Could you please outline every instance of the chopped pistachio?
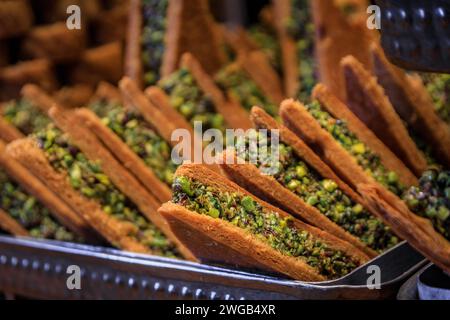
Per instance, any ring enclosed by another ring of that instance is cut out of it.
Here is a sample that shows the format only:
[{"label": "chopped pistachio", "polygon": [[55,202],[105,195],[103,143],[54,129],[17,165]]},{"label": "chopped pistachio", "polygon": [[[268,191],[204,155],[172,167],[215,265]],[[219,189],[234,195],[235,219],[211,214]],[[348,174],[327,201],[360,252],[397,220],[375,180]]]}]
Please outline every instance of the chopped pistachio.
[{"label": "chopped pistachio", "polygon": [[[177,176],[173,185],[173,202],[197,213],[206,215],[229,222],[242,229],[246,230],[278,251],[285,255],[301,259],[314,268],[321,274],[329,278],[338,278],[352,271],[359,264],[343,252],[332,248],[308,232],[296,228],[291,217],[280,217],[278,212],[268,210],[262,207],[259,203],[249,196],[239,193],[221,192],[188,177]],[[191,195],[183,192],[187,180],[194,191]]]},{"label": "chopped pistachio", "polygon": [[[341,190],[336,182],[330,179],[323,178],[313,167],[311,167],[296,154],[292,147],[280,142],[278,151],[280,158],[280,165],[277,172],[269,172],[279,183],[290,190],[305,202],[311,206],[316,208],[329,219],[356,237],[376,251],[381,252],[389,248],[398,243],[399,239],[393,234],[389,227],[385,225],[376,217],[371,214],[360,204],[356,203]],[[263,172],[268,173],[264,170],[266,165],[271,163],[271,155],[270,153],[264,158],[259,158],[256,166]],[[240,143],[245,143],[247,148],[249,140],[245,140],[238,142],[237,149],[242,149]],[[242,154],[241,156],[248,160],[248,155]],[[259,141],[258,148],[263,146]],[[268,149],[272,150],[269,144]]]},{"label": "chopped pistachio", "polygon": [[436,231],[443,235],[448,240],[450,240],[450,195],[449,191],[450,183],[450,171],[443,170],[438,167],[431,167],[426,171],[425,171],[419,180],[419,186],[414,186],[410,188],[404,193],[402,198],[410,209],[414,213],[430,220]]},{"label": "chopped pistachio", "polygon": [[160,79],[160,69],[165,48],[164,37],[167,25],[166,15],[168,7],[168,0],[146,0],[142,2],[143,24],[143,29],[141,37],[142,58],[144,70],[144,78],[146,85],[154,85]]},{"label": "chopped pistachio", "polygon": [[62,241],[71,241],[82,242],[83,240],[68,230],[52,217],[50,211],[33,197],[26,192],[22,187],[12,180],[5,172],[0,169],[0,208],[7,213],[26,230],[29,232],[31,237],[51,239]]},{"label": "chopped pistachio", "polygon": [[309,113],[316,119],[323,129],[327,130],[341,146],[345,149],[356,159],[358,164],[370,175],[376,180],[394,193],[399,195],[406,189],[399,180],[397,173],[388,170],[382,163],[380,157],[371,150],[362,142],[358,138],[348,127],[345,121],[333,118],[332,115],[322,108],[321,104],[317,101],[313,101],[313,102],[305,106]]},{"label": "chopped pistachio", "polygon": [[169,96],[171,105],[178,111],[193,125],[195,121],[201,121],[203,131],[213,128],[221,130],[223,133],[225,130],[225,122],[222,115],[218,114],[215,109],[214,103],[211,97],[201,90],[190,71],[185,68],[181,68],[168,77],[160,81],[158,84]]},{"label": "chopped pistachio", "polygon": [[[44,151],[50,163],[55,170],[62,172],[68,172],[70,177],[69,181],[74,189],[79,191],[85,196],[99,203],[106,213],[111,215],[121,221],[131,223],[137,227],[136,231],[131,232],[130,236],[144,245],[148,246],[151,250],[157,254],[176,258],[178,254],[174,245],[168,241],[164,234],[141,214],[135,204],[110,182],[109,178],[103,173],[99,162],[89,160],[79,149],[72,145],[67,136],[53,126],[49,126],[44,130],[37,132],[34,136],[42,150]],[[69,165],[64,159],[69,153],[74,159]],[[168,244],[162,248],[161,243]]]},{"label": "chopped pistachio", "polygon": [[277,108],[273,102],[267,97],[257,85],[243,70],[236,68],[232,65],[222,68],[217,74],[215,79],[218,85],[226,92],[230,92],[233,96],[246,110],[250,111],[253,106],[258,106],[262,108],[272,116],[277,116]]},{"label": "chopped pistachio", "polygon": [[44,128],[50,123],[50,119],[36,107],[26,100],[22,98],[21,100],[9,102],[1,111],[4,118],[8,122],[15,127],[26,136],[36,131]]},{"label": "chopped pistachio", "polygon": [[[98,116],[102,117],[102,122],[121,138],[121,140],[125,143],[144,161],[147,166],[151,168],[158,178],[169,186],[171,186],[173,178],[173,174],[178,166],[171,161],[171,148],[167,142],[159,136],[141,116],[134,111],[126,110],[121,106],[113,103],[109,103],[102,106],[98,104],[92,105],[91,108]],[[103,180],[104,184],[108,184],[109,180],[107,176],[100,174],[96,179]]]},{"label": "chopped pistachio", "polygon": [[288,32],[296,42],[297,50],[297,55],[299,58],[299,80],[300,88],[297,96],[301,101],[306,102],[310,100],[310,96],[317,79],[315,72],[314,45],[314,33],[315,33],[311,10],[308,0],[290,0],[291,15],[284,22]]}]

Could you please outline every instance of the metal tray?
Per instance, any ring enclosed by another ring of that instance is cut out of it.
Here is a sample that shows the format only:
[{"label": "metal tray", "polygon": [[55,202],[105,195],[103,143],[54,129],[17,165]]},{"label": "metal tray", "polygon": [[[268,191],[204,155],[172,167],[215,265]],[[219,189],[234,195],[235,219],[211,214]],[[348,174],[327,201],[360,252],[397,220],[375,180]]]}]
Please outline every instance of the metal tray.
[{"label": "metal tray", "polygon": [[[225,300],[264,299],[372,299],[393,298],[403,282],[418,270],[426,262],[422,256],[404,242],[344,277],[336,280],[312,284],[265,275],[165,258],[130,253],[108,248],[52,241],[0,236],[0,291],[25,297],[45,299],[221,299]],[[66,270],[69,265],[78,265],[81,270],[81,290],[68,290],[66,283],[68,276]],[[371,290],[366,286],[368,276],[367,267],[375,264],[381,268],[381,288]]]}]

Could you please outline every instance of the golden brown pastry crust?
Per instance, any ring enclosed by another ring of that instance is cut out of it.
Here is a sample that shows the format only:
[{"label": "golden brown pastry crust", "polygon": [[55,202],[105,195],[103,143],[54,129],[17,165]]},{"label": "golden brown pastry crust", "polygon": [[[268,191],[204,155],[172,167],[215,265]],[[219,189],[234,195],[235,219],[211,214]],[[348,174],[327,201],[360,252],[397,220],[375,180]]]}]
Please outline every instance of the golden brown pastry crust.
[{"label": "golden brown pastry crust", "polygon": [[239,52],[246,52],[260,49],[256,43],[255,43],[248,33],[243,27],[239,26],[234,26],[231,28],[220,24],[219,29],[221,35],[222,35],[224,42],[235,52],[233,53],[239,54]]},{"label": "golden brown pastry crust", "polygon": [[36,198],[51,211],[52,215],[61,223],[72,231],[88,240],[96,241],[96,237],[92,232],[88,224],[75,212],[66,205],[58,196],[47,189],[44,184],[13,158],[6,152],[6,146],[0,139],[0,167],[13,179],[25,189],[28,193]]},{"label": "golden brown pastry crust", "polygon": [[432,150],[439,163],[450,166],[450,129],[448,125],[440,119],[435,110],[431,98],[419,76],[409,76],[403,71],[390,63],[379,46],[373,45],[371,48],[374,70],[379,82],[383,87],[392,104],[403,120],[417,132],[432,146]]},{"label": "golden brown pastry crust", "polygon": [[[188,130],[193,134],[193,130],[190,124],[176,109],[172,107],[170,103],[169,98],[165,92],[161,88],[154,86],[150,86],[145,91],[145,96],[150,102],[153,106],[153,108],[157,108],[165,117],[169,119],[172,124],[177,128],[182,128]],[[143,109],[144,103],[141,107],[140,103],[135,105],[139,110]],[[137,95],[138,94],[134,94],[135,100]],[[156,127],[157,125],[156,123],[152,124]],[[160,130],[164,131],[162,127]]]},{"label": "golden brown pastry crust", "polygon": [[117,83],[123,75],[123,50],[121,42],[114,42],[112,43],[106,44],[84,51],[79,60],[72,70],[69,76],[71,81],[74,83],[82,83],[94,86],[101,81],[108,81],[112,83]]},{"label": "golden brown pastry crust", "polygon": [[[1,116],[0,118],[0,140],[4,140],[5,142],[9,142],[18,139],[23,138],[24,136],[19,130],[10,124],[5,120]],[[0,108],[0,114],[2,110],[2,109],[1,105]]]},{"label": "golden brown pastry crust", "polygon": [[28,84],[23,86],[21,92],[22,96],[39,109],[42,113],[47,114],[51,107],[55,104],[55,100],[48,94],[42,89],[38,86],[33,84]]},{"label": "golden brown pastry crust", "polygon": [[429,220],[416,215],[410,211],[404,202],[394,195],[376,186],[370,185],[362,185],[358,186],[359,192],[366,198],[368,203],[373,209],[378,211],[383,220],[401,237],[406,240],[415,248],[445,271],[450,272],[450,243],[441,235],[435,231],[433,225]]},{"label": "golden brown pastry crust", "polygon": [[76,85],[64,87],[56,92],[53,96],[55,100],[59,105],[66,106],[71,108],[82,107],[88,104],[94,93],[93,89],[91,86],[84,84],[76,84]]},{"label": "golden brown pastry crust", "polygon": [[217,38],[217,27],[209,10],[208,0],[179,0],[169,2],[167,17],[167,29],[165,35],[165,51],[161,68],[161,73],[162,77],[168,76],[178,68],[180,58],[186,52],[190,52],[202,65],[205,71],[209,74],[215,74],[226,61],[225,53],[222,49],[222,45],[218,36]]},{"label": "golden brown pastry crust", "polygon": [[98,101],[108,101],[112,103],[114,103],[123,104],[122,97],[120,92],[118,88],[111,84],[107,82],[103,81],[101,81],[98,85],[93,97],[89,103],[90,104],[94,103]]},{"label": "golden brown pastry crust", "polygon": [[326,280],[324,276],[319,275],[315,270],[299,259],[285,256],[256,239],[243,230],[229,225],[218,219],[214,219],[210,217],[192,212],[181,206],[171,203],[165,203],[158,211],[165,217],[175,234],[184,242],[188,244],[192,252],[201,262],[209,263],[229,265],[233,267],[251,269],[257,269],[275,273],[284,274],[294,279],[305,281],[317,282]]},{"label": "golden brown pastry crust", "polygon": [[404,124],[392,105],[385,93],[383,89],[378,83],[376,78],[370,74],[358,60],[352,56],[348,56],[342,59],[341,64],[346,83],[347,97],[348,107],[398,156],[418,177],[427,168],[427,162],[423,153],[419,150],[410,136]]},{"label": "golden brown pastry crust", "polygon": [[[307,204],[299,197],[281,185],[272,176],[264,175],[252,164],[239,164],[235,161],[231,164],[227,164],[226,159],[228,157],[235,159],[235,152],[226,151],[223,157],[224,163],[220,165],[223,171],[227,174],[230,179],[234,181],[242,187],[250,191],[257,196],[274,204],[306,222],[307,223],[326,231],[350,243],[370,257],[374,257],[378,254],[373,250],[369,248],[357,238],[346,231],[326,217],[315,208]],[[254,125],[257,129],[279,130],[280,134],[280,141],[292,147],[294,152],[304,161],[317,171],[323,177],[335,181],[342,190],[353,200],[364,205],[362,198],[340,179],[336,175],[325,163],[320,160],[309,147],[287,128],[279,124],[259,107],[254,107],[251,114]]]},{"label": "golden brown pastry crust", "polygon": [[[52,98],[40,88],[36,85],[32,84],[26,84],[21,91],[22,96],[29,101],[36,107],[46,114],[54,102]],[[10,142],[17,139],[23,138],[25,136],[17,128],[10,124],[1,116],[0,117],[0,140],[3,140],[7,142]],[[0,104],[0,116],[4,106]]]},{"label": "golden brown pastry crust", "polygon": [[401,181],[408,186],[416,185],[418,181],[416,177],[394,153],[356,116],[352,112],[349,108],[330,92],[328,88],[322,84],[319,84],[315,86],[312,94],[313,98],[318,100],[325,109],[333,116],[337,119],[345,120],[349,129],[357,135],[359,140],[360,140],[365,144],[374,152],[379,155],[384,166],[398,174]]},{"label": "golden brown pastry crust", "polygon": [[280,104],[284,97],[283,89],[281,84],[281,80],[265,55],[262,51],[258,50],[239,55],[238,59],[242,68],[261,89],[265,95],[271,99],[276,105]]},{"label": "golden brown pastry crust", "polygon": [[263,92],[273,100],[278,105],[284,97],[283,84],[276,70],[275,70],[267,56],[242,27],[237,27],[232,30],[221,27],[222,33],[226,43],[231,47],[237,56],[241,66],[255,83],[262,88]]},{"label": "golden brown pastry crust", "polygon": [[101,120],[91,111],[84,108],[82,108],[75,111],[80,118],[114,155],[120,160],[122,165],[132,173],[141,182],[148,192],[152,193],[157,199],[161,203],[169,201],[171,197],[171,191],[169,187],[160,180],[157,177],[141,158],[132,151],[113,131],[103,124]]},{"label": "golden brown pastry crust", "polygon": [[142,186],[136,178],[124,168],[85,125],[76,112],[56,107],[52,107],[49,112],[51,118],[59,128],[69,135],[74,144],[85,154],[88,159],[99,162],[103,172],[110,178],[114,185],[130,199],[149,220],[165,233],[167,237],[175,243],[178,247],[180,252],[188,258],[190,257],[189,251],[184,248],[177,239],[170,231],[167,224],[164,220],[157,212],[160,202]]},{"label": "golden brown pastry crust", "polygon": [[[279,272],[300,280],[315,281],[324,280],[323,276],[299,259],[285,256],[258,240],[251,234],[222,220],[204,216],[190,211],[178,205],[171,203],[166,203],[159,210],[166,218],[175,234],[181,237],[185,243],[189,246],[194,254],[201,260],[210,260],[251,267],[261,268],[266,270]],[[281,217],[290,216],[286,213],[259,199],[234,183],[201,165],[184,165],[178,168],[176,175],[189,177],[223,192],[237,192],[250,196],[256,200],[266,209],[278,212]],[[302,222],[294,219],[294,224],[296,228],[307,231],[314,236],[323,240],[326,244],[335,249],[340,250],[353,257],[362,264],[368,260],[367,256],[346,242],[339,239],[334,236]],[[197,240],[189,240],[186,234],[196,235]],[[222,253],[218,258],[217,249]],[[186,232],[187,229],[194,232]]]},{"label": "golden brown pastry crust", "polygon": [[[129,14],[129,1],[127,0],[120,3],[118,3],[110,9],[102,11],[94,17],[93,21],[94,27],[93,26],[96,42],[101,43],[107,43],[117,41],[123,42],[126,38]],[[87,2],[91,2],[90,0]]]}]

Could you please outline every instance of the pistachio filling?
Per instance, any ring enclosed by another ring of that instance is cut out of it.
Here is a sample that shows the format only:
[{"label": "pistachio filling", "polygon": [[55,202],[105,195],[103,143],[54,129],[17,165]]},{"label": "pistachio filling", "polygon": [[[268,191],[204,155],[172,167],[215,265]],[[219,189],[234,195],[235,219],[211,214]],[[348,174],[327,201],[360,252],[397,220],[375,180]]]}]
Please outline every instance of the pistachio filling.
[{"label": "pistachio filling", "polygon": [[450,241],[450,171],[445,171],[434,167],[434,168],[427,169],[419,180],[419,186],[413,186],[404,193],[403,199],[410,209],[418,215],[430,220],[436,231],[443,235],[446,239]]},{"label": "pistachio filling", "polygon": [[[278,150],[279,160],[276,166],[276,172],[272,172],[264,169],[270,166],[272,161],[271,146],[266,144],[271,139],[262,139],[259,137],[257,154],[262,155],[266,153],[261,148],[268,148],[267,156],[258,158],[256,165],[263,173],[272,175],[280,184],[294,193],[306,203],[316,208],[329,219],[351,234],[355,236],[368,246],[376,251],[381,252],[397,244],[399,240],[385,224],[380,220],[371,214],[360,204],[355,202],[340,189],[335,181],[324,178],[313,168],[297,156],[291,146],[281,143]],[[247,150],[250,150],[246,141],[247,145]]]},{"label": "pistachio filling", "polygon": [[7,175],[4,171],[0,169],[0,208],[7,213],[26,230],[29,232],[30,236],[38,238],[54,239],[55,240],[73,242],[82,242],[82,240],[56,221],[51,215],[48,209],[30,195],[11,179]]},{"label": "pistachio filling", "polygon": [[249,28],[248,32],[251,38],[265,54],[268,57],[271,64],[278,73],[282,73],[281,62],[281,50],[280,45],[277,39],[272,30],[261,24],[255,24]]},{"label": "pistachio filling", "polygon": [[162,62],[165,46],[164,41],[164,37],[167,25],[166,16],[168,5],[168,0],[144,0],[142,5],[143,19],[143,31],[141,36],[142,56],[143,66],[145,71],[144,80],[147,85],[154,85],[160,78],[160,67]]},{"label": "pistachio filling", "polygon": [[277,107],[264,94],[254,81],[247,76],[244,71],[236,68],[232,65],[221,69],[216,76],[216,82],[224,92],[230,92],[233,96],[246,110],[250,111],[253,106],[258,106],[262,108],[272,116],[277,116]]},{"label": "pistachio filling", "polygon": [[427,74],[422,74],[423,79],[427,90],[430,94],[434,103],[435,108],[441,119],[450,124],[450,104],[448,99],[450,92],[450,74],[435,74],[429,73]]},{"label": "pistachio filling", "polygon": [[297,51],[297,55],[299,58],[299,78],[300,88],[298,94],[298,98],[302,101],[309,101],[313,89],[317,78],[315,73],[314,52],[314,35],[315,29],[312,20],[311,11],[307,0],[291,0],[291,15],[287,19],[285,23],[288,32],[296,42]]},{"label": "pistachio filling", "polygon": [[133,111],[127,110],[121,106],[116,104],[110,104],[104,108],[99,108],[94,105],[92,110],[97,110],[97,114],[102,117],[102,122],[107,126],[127,144],[133,152],[139,156],[152,170],[161,181],[171,187],[173,180],[173,174],[178,166],[171,161],[171,148],[169,144],[157,134],[143,118],[141,115]]},{"label": "pistachio filling", "polygon": [[99,162],[90,161],[85,156],[78,148],[71,144],[67,136],[53,126],[50,126],[34,135],[39,146],[45,153],[52,167],[59,172],[67,172],[69,181],[72,187],[84,196],[97,202],[101,205],[104,212],[125,223],[132,227],[129,232],[129,236],[135,239],[136,241],[149,248],[156,254],[171,257],[176,257],[178,255],[174,246],[165,236],[161,231],[144,217],[133,203],[119,190],[113,185],[108,176],[103,173]]},{"label": "pistachio filling", "polygon": [[25,99],[22,99],[17,101],[13,101],[7,104],[2,111],[3,116],[7,122],[14,126],[21,132],[25,135],[28,135],[38,130],[45,128],[50,122],[50,120],[47,116]]},{"label": "pistachio filling", "polygon": [[185,68],[182,68],[177,71],[167,78],[160,81],[159,85],[169,96],[171,105],[189,121],[193,126],[195,122],[201,122],[204,131],[211,128],[218,129],[224,132],[226,128],[225,127],[224,119],[222,115],[216,112],[212,98],[202,91],[196,82],[193,76],[189,70]]},{"label": "pistachio filling", "polygon": [[350,17],[359,11],[355,3],[347,2],[349,3],[343,3],[338,5],[338,6],[341,11],[346,17]]},{"label": "pistachio filling", "polygon": [[341,146],[345,149],[356,159],[358,164],[370,175],[381,184],[397,195],[401,195],[405,188],[405,186],[400,182],[398,174],[385,168],[381,161],[380,157],[371,150],[362,142],[356,136],[348,127],[345,121],[333,118],[328,112],[324,110],[318,101],[313,101],[313,102],[305,106],[311,115],[316,119],[323,129],[327,130]]},{"label": "pistachio filling", "polygon": [[332,248],[308,232],[295,229],[293,217],[280,217],[278,213],[264,208],[252,198],[243,194],[237,193],[221,192],[188,177],[177,176],[173,186],[173,202],[195,212],[223,220],[249,232],[284,255],[299,258],[315,269],[322,275],[328,278],[338,278],[352,271],[359,264],[343,252]]}]

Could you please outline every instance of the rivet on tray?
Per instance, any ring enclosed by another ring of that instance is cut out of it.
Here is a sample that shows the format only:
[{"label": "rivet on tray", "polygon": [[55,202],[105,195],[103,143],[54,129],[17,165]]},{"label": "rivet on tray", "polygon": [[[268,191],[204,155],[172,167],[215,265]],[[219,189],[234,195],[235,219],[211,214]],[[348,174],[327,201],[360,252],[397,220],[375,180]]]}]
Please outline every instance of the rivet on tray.
[{"label": "rivet on tray", "polygon": [[231,295],[230,294],[226,294],[224,297],[224,300],[233,300]]},{"label": "rivet on tray", "polygon": [[181,290],[181,292],[182,296],[186,296],[190,294],[190,291],[188,287],[184,286],[183,286]]},{"label": "rivet on tray", "polygon": [[167,287],[167,292],[170,294],[174,293],[175,289],[175,286],[173,284],[169,284],[168,289]]},{"label": "rivet on tray", "polygon": [[246,300],[246,298],[244,297],[240,297],[239,300]]},{"label": "rivet on tray", "polygon": [[160,291],[162,290],[162,286],[161,286],[160,282],[155,282],[153,287],[154,291]]},{"label": "rivet on tray", "polygon": [[136,282],[134,278],[130,277],[128,280],[128,287],[131,288],[135,288],[136,286]]},{"label": "rivet on tray", "polygon": [[92,274],[90,276],[92,281],[93,279],[94,281],[97,280],[98,276],[97,272],[94,271],[90,273]]},{"label": "rivet on tray", "polygon": [[110,282],[111,278],[111,277],[108,273],[104,273],[102,276],[102,278],[103,282],[108,283]]},{"label": "rivet on tray", "polygon": [[198,299],[205,297],[205,296],[202,289],[196,289],[195,292],[195,298]]},{"label": "rivet on tray", "polygon": [[120,276],[116,276],[114,280],[114,283],[117,285],[121,285],[123,282],[122,278]]},{"label": "rivet on tray", "polygon": [[0,264],[4,265],[5,264],[7,263],[8,259],[5,255],[1,255],[0,258]]},{"label": "rivet on tray", "polygon": [[11,266],[16,267],[18,264],[18,258],[16,257],[12,257],[10,262]]},{"label": "rivet on tray", "polygon": [[28,259],[24,258],[23,258],[21,262],[22,269],[23,268],[28,268],[29,264],[30,264]]}]

